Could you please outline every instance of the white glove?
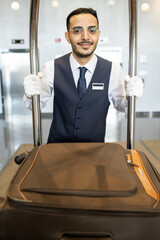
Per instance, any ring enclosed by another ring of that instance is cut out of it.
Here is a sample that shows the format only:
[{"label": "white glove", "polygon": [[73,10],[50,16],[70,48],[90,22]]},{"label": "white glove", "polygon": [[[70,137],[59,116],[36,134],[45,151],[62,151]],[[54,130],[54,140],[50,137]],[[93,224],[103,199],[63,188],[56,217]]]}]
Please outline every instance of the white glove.
[{"label": "white glove", "polygon": [[41,72],[40,72],[36,75],[30,74],[24,78],[24,87],[25,95],[29,98],[30,98],[34,95],[40,95],[41,93],[41,78],[43,77],[43,73]]},{"label": "white glove", "polygon": [[132,96],[141,97],[143,94],[143,89],[144,85],[142,79],[136,76],[131,78],[131,77],[127,75],[127,77],[126,75],[124,79],[125,81],[125,85],[126,95],[128,96]]}]

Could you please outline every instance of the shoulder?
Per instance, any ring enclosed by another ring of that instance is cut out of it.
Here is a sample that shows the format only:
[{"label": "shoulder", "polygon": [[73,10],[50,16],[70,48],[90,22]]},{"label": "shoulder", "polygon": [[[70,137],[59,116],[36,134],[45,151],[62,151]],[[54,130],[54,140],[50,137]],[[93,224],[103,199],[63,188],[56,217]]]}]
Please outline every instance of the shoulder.
[{"label": "shoulder", "polygon": [[69,54],[66,54],[55,59],[55,63],[60,63],[66,61],[68,61],[71,53],[67,53]]},{"label": "shoulder", "polygon": [[112,62],[107,59],[101,57],[97,55],[96,55],[98,60],[102,62],[112,64]]},{"label": "shoulder", "polygon": [[108,70],[111,71],[112,67],[112,62],[97,55],[96,54],[97,58],[97,61],[98,59],[97,63],[100,68],[104,70],[105,69],[107,69],[108,72]]},{"label": "shoulder", "polygon": [[105,62],[111,65],[112,67],[112,69],[116,70],[114,71],[118,71],[122,70],[122,69],[121,65],[115,62],[109,60],[101,57],[97,55],[96,55],[99,60],[105,63]]},{"label": "shoulder", "polygon": [[42,68],[42,71],[50,70],[50,69],[54,68],[55,63],[57,63],[69,58],[70,54],[71,53],[64,55],[57,58],[49,61],[44,64]]}]

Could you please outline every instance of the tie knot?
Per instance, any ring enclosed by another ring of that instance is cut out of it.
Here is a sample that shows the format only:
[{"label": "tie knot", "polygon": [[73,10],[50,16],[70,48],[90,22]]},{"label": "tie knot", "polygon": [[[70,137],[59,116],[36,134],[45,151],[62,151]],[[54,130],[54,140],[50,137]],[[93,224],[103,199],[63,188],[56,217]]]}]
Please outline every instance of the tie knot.
[{"label": "tie knot", "polygon": [[80,67],[80,77],[84,78],[82,77],[84,77],[87,70],[88,69],[84,67]]}]

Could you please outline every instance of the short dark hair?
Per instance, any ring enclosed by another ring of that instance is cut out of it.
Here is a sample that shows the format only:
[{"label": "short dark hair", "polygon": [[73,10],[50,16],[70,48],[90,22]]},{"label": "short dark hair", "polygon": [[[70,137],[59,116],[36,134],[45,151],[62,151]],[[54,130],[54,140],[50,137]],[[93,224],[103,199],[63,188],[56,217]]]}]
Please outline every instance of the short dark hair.
[{"label": "short dark hair", "polygon": [[67,18],[66,21],[67,30],[69,30],[70,24],[70,18],[75,15],[83,14],[88,13],[93,15],[97,20],[98,25],[99,27],[99,22],[98,18],[97,13],[94,9],[90,8],[79,8],[75,10],[70,13]]}]

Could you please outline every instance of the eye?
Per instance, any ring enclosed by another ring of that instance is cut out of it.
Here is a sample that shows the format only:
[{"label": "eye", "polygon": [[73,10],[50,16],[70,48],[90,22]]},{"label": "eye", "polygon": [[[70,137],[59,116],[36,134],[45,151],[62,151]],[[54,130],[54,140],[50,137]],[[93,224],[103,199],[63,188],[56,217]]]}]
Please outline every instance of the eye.
[{"label": "eye", "polygon": [[74,34],[78,34],[81,33],[81,30],[77,29],[74,29],[73,32]]},{"label": "eye", "polygon": [[81,34],[83,31],[83,29],[81,28],[75,28],[72,30],[75,35],[77,34]]},{"label": "eye", "polygon": [[90,34],[95,34],[97,32],[97,28],[93,27],[90,27],[88,30]]}]

